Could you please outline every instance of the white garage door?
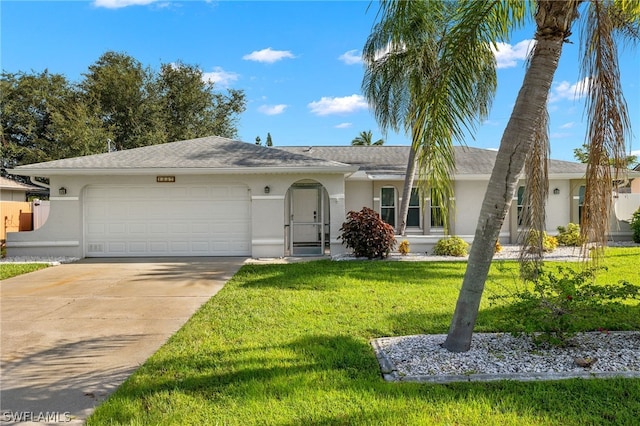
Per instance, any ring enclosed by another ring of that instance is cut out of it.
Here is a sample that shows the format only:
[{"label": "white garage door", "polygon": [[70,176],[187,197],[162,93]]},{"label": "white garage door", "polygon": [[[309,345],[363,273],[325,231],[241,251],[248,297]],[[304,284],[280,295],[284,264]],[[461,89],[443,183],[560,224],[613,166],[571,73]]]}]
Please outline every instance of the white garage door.
[{"label": "white garage door", "polygon": [[247,256],[251,254],[250,239],[251,208],[248,187],[241,185],[191,185],[157,184],[133,186],[91,186],[86,189],[84,200],[85,240],[85,252],[87,257],[174,256]]}]

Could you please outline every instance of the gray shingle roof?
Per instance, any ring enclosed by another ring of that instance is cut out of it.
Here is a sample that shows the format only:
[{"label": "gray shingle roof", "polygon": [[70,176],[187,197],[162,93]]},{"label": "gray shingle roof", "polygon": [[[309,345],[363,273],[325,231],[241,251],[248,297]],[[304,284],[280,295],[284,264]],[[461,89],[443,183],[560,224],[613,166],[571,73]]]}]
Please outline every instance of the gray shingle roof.
[{"label": "gray shingle roof", "polygon": [[[281,147],[280,149],[295,153],[299,153],[321,159],[342,162],[359,166],[361,170],[371,173],[392,174],[405,174],[409,150],[408,146],[315,146],[313,147]],[[497,151],[470,147],[455,146],[456,175],[490,175],[497,157]],[[584,174],[587,168],[584,164],[558,160],[551,160],[549,166],[549,174]]]},{"label": "gray shingle roof", "polygon": [[[17,175],[22,171],[29,173],[45,172],[58,173],[72,170],[76,172],[88,171],[111,170],[130,171],[144,169],[215,169],[224,171],[252,169],[256,171],[269,168],[281,169],[312,168],[339,172],[354,171],[354,166],[369,174],[401,175],[405,173],[409,151],[409,146],[318,146],[310,147],[296,146],[274,147],[269,148],[219,137],[206,137],[196,139],[156,145],[121,151],[20,166],[16,168]],[[470,147],[455,146],[456,175],[490,175],[497,155],[497,151]],[[555,160],[550,160],[549,174],[584,174],[586,170],[585,164]]]},{"label": "gray shingle roof", "polygon": [[335,168],[339,169],[350,166],[336,161],[315,158],[291,152],[218,137],[201,138],[143,147],[115,152],[78,157],[20,166],[15,169],[18,171],[57,170],[144,169],[166,169],[177,168],[216,169],[257,168],[294,168],[298,167]]}]

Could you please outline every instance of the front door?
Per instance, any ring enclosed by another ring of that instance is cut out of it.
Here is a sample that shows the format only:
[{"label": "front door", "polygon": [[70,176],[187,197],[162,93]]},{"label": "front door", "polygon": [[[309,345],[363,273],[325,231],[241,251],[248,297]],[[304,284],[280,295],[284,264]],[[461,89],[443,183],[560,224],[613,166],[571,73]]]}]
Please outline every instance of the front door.
[{"label": "front door", "polygon": [[325,208],[322,185],[306,185],[304,186],[292,186],[290,196],[290,253],[295,256],[314,255],[320,255],[324,254],[325,241],[324,226],[324,221],[325,217],[324,212]]}]

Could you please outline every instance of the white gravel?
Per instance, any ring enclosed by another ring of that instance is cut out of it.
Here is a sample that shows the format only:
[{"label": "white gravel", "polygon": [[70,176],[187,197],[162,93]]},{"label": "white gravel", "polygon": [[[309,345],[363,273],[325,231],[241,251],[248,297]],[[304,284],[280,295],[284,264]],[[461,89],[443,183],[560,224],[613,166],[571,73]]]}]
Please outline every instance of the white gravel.
[{"label": "white gravel", "polygon": [[71,263],[81,259],[74,257],[36,256],[21,256],[19,257],[12,257],[0,258],[0,264],[5,263],[15,263],[19,264],[30,263],[46,263],[50,265],[59,265],[65,263]]},{"label": "white gravel", "polygon": [[[372,342],[386,379],[392,381],[417,381],[440,382],[494,380],[509,379],[514,380],[557,379],[575,377],[640,377],[640,332],[590,332],[575,334],[567,347],[539,347],[534,344],[531,336],[523,334],[517,336],[505,333],[475,333],[472,339],[471,350],[461,353],[452,353],[442,347],[447,335],[422,335],[380,338]],[[575,363],[581,359],[596,360],[591,367],[581,367]]]},{"label": "white gravel", "polygon": [[[390,254],[387,260],[396,261],[463,261],[468,260],[468,255],[463,257],[445,256],[438,256],[426,253],[410,253],[404,256],[394,252]],[[581,247],[571,247],[559,246],[552,252],[544,254],[544,259],[556,261],[577,261],[581,260]],[[518,260],[520,251],[520,245],[503,245],[502,249],[499,253],[495,253],[493,259],[496,260]],[[614,247],[639,247],[640,245],[632,242],[609,242],[607,246]],[[333,260],[341,261],[350,260],[366,260],[366,258],[357,258],[350,254],[337,255],[332,257]]]}]

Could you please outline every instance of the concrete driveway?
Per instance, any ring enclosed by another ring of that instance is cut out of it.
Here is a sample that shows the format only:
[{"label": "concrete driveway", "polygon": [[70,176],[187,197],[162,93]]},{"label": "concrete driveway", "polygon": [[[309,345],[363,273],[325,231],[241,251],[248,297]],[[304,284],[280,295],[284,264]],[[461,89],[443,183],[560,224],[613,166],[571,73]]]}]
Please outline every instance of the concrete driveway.
[{"label": "concrete driveway", "polygon": [[0,389],[0,424],[10,424],[19,420],[37,423],[80,423],[141,364],[190,318],[199,307],[222,288],[224,284],[243,264],[245,258],[163,258],[159,259],[87,259],[46,269],[3,281],[0,285],[1,334],[0,347],[1,376]]}]

